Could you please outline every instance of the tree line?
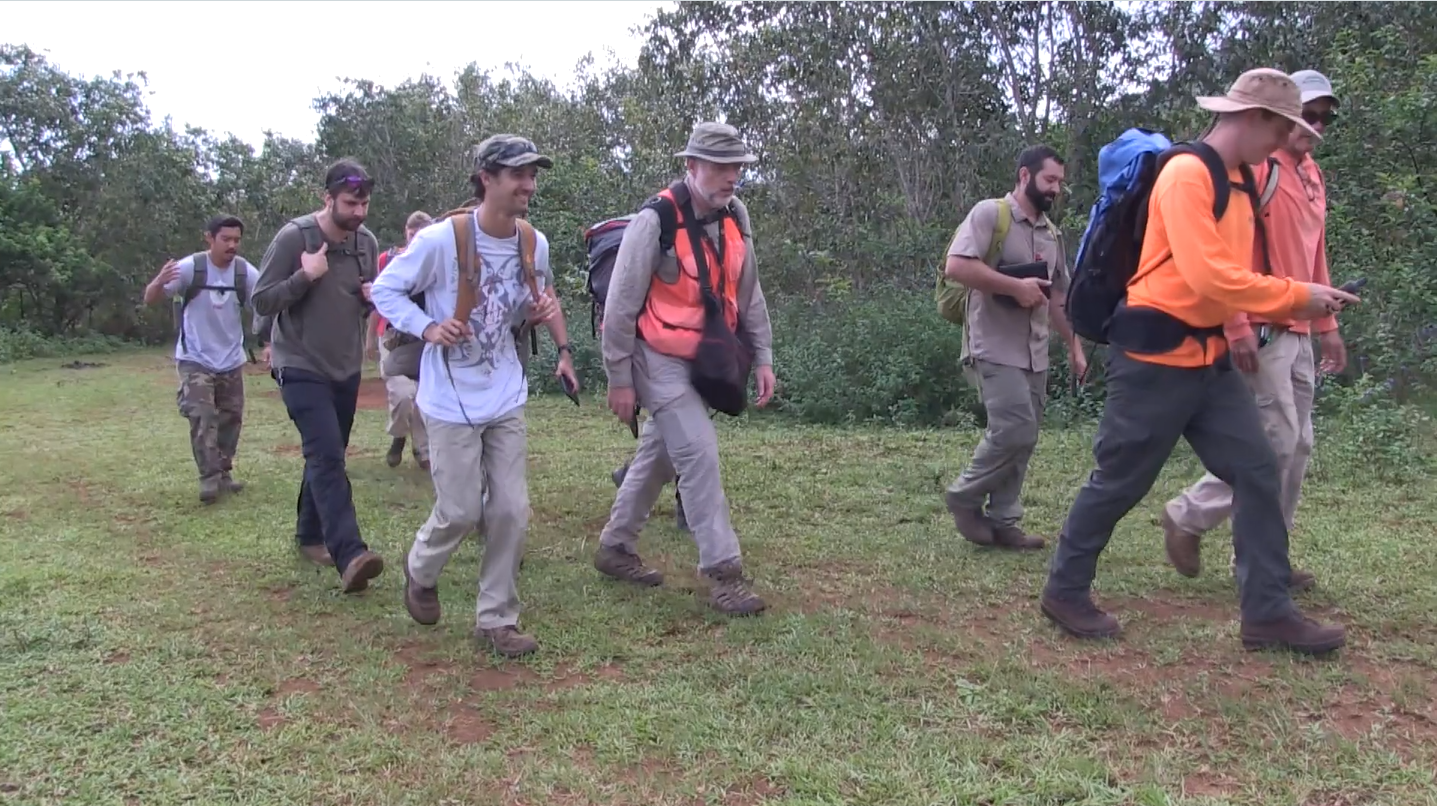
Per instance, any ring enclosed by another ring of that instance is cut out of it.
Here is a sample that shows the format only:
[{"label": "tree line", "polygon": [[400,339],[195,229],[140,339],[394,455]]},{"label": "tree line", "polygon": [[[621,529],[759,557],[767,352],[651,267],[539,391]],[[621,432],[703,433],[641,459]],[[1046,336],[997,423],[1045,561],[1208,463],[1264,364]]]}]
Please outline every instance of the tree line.
[{"label": "tree line", "polygon": [[[602,65],[585,55],[564,87],[517,69],[489,72],[472,64],[453,77],[421,75],[391,87],[354,77],[313,102],[320,118],[314,143],[268,135],[258,150],[234,136],[150,119],[139,74],[78,78],[21,43],[0,46],[0,327],[39,340],[89,334],[153,343],[173,337],[169,311],[139,307],[140,291],[166,257],[199,249],[201,223],[218,211],[247,221],[245,253],[255,260],[284,221],[317,207],[321,172],[334,157],[355,156],[378,180],[369,223],[384,244],[400,241],[405,217],[416,209],[439,213],[465,200],[468,147],[496,131],[522,132],[558,161],[543,177],[530,219],[549,236],[572,332],[589,335],[581,232],[593,222],[631,211],[681,170],[673,156],[697,120],[723,119],[739,128],[763,159],[744,180],[762,273],[774,310],[782,408],[814,421],[956,422],[972,416],[975,399],[957,370],[958,331],[936,316],[930,292],[946,242],[969,206],[1012,187],[1018,151],[1040,141],[1063,153],[1071,186],[1055,213],[1074,246],[1094,197],[1097,150],[1130,125],[1158,129],[1174,139],[1195,136],[1207,122],[1192,97],[1221,92],[1241,71],[1256,66],[1322,70],[1342,97],[1339,120],[1317,152],[1329,182],[1329,253],[1336,278],[1368,277],[1365,303],[1342,317],[1353,365],[1344,383],[1369,397],[1405,398],[1437,375],[1437,221],[1437,6],[1418,3],[805,3],[681,3],[649,20],[637,65]],[[1075,390],[1056,350],[1053,390],[1058,405],[1091,411],[1101,396],[1101,376]],[[603,382],[593,345],[581,337],[577,359],[590,387]]]}]

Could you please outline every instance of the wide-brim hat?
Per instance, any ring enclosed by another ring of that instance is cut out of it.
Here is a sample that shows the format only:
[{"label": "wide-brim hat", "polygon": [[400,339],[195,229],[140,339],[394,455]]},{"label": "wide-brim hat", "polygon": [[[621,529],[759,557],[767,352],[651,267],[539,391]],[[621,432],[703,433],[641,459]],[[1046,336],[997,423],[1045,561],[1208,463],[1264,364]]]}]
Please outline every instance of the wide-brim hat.
[{"label": "wide-brim hat", "polygon": [[748,147],[739,136],[737,129],[730,125],[714,122],[699,123],[693,130],[685,149],[674,156],[680,158],[692,157],[719,164],[749,164],[757,161],[758,157],[750,152]]},{"label": "wide-brim hat", "polygon": [[1317,139],[1323,136],[1302,118],[1302,94],[1294,80],[1284,72],[1268,68],[1258,68],[1244,73],[1234,82],[1225,96],[1199,96],[1196,100],[1200,107],[1217,114],[1242,112],[1253,109],[1262,109],[1286,118]]}]

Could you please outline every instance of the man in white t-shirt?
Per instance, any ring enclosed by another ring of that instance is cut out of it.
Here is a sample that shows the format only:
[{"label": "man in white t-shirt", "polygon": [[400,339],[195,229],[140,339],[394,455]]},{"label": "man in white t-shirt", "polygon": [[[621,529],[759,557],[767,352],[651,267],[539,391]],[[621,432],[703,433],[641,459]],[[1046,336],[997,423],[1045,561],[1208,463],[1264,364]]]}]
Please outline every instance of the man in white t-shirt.
[{"label": "man in white t-shirt", "polygon": [[[378,313],[399,330],[425,339],[416,402],[426,425],[436,500],[427,522],[419,530],[406,562],[404,601],[411,616],[420,624],[436,624],[441,614],[436,585],[443,568],[466,534],[482,525],[485,540],[476,615],[478,636],[503,656],[520,656],[537,650],[537,640],[518,631],[517,579],[529,521],[526,408],[528,385],[515,341],[515,323],[546,324],[559,347],[559,373],[577,387],[562,315],[554,293],[547,238],[523,219],[535,190],[538,169],[553,167],[528,139],[512,135],[495,135],[475,148],[473,182],[477,207],[442,218],[418,233],[375,281],[371,295]],[[423,308],[410,298],[422,295]]]},{"label": "man in white t-shirt", "polygon": [[178,403],[181,414],[189,420],[192,450],[199,474],[201,503],[212,504],[224,493],[239,493],[245,486],[231,475],[241,429],[244,404],[243,376],[245,325],[242,311],[259,279],[257,269],[236,254],[245,228],[239,217],[220,215],[209,220],[204,236],[208,249],[178,260],[169,259],[143,292],[146,305],[176,298],[177,342],[174,356],[179,377]]}]

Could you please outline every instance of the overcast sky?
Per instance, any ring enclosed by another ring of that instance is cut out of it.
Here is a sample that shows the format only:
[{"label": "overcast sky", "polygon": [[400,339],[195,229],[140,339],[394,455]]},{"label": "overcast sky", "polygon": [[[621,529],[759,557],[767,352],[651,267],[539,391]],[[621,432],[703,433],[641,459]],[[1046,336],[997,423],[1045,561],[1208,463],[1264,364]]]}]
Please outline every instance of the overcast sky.
[{"label": "overcast sky", "polygon": [[511,61],[564,85],[582,56],[591,51],[602,65],[609,49],[620,62],[634,65],[643,40],[629,31],[671,3],[654,0],[619,0],[500,2],[358,0],[226,1],[179,0],[168,2],[0,2],[0,39],[9,44],[26,44],[72,75],[107,76],[112,71],[147,72],[150,112],[157,123],[169,114],[179,127],[187,123],[218,132],[231,132],[258,147],[267,128],[285,136],[312,140],[317,119],[312,98],[339,85],[338,78],[364,78],[390,87],[425,72],[449,80],[468,63],[498,70]]}]

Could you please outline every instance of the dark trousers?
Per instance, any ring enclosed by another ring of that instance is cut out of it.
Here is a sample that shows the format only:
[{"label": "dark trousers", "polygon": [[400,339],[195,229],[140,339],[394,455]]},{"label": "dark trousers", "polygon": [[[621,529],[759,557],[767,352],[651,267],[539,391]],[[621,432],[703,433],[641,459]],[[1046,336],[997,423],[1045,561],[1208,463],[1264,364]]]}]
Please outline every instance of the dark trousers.
[{"label": "dark trousers", "polygon": [[1186,439],[1207,470],[1233,488],[1233,534],[1243,619],[1263,621],[1284,617],[1294,609],[1288,590],[1291,573],[1288,554],[1288,534],[1279,499],[1280,482],[1275,455],[1263,430],[1253,394],[1235,370],[1216,367],[1193,369],[1168,367],[1133,359],[1114,349],[1109,353],[1106,404],[1093,449],[1096,466],[1070,509],[1051,564],[1046,593],[1059,599],[1086,595],[1095,576],[1098,557],[1105,548],[1117,523],[1146,496],[1180,438]]},{"label": "dark trousers", "polygon": [[300,434],[305,465],[297,502],[296,538],[301,545],[325,545],[341,575],[353,559],[368,548],[360,536],[350,483],[346,471],[346,453],[357,405],[360,374],[337,383],[315,373],[283,367],[275,372],[283,401]]}]

